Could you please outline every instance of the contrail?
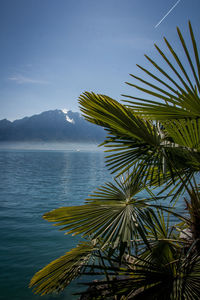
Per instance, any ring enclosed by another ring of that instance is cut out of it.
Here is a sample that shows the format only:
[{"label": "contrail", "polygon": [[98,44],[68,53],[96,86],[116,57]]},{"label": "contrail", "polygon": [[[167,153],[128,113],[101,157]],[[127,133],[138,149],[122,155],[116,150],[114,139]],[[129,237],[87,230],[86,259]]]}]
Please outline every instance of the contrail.
[{"label": "contrail", "polygon": [[157,28],[162,22],[171,12],[178,4],[181,0],[178,0],[174,5],[167,13],[156,25],[154,28]]}]

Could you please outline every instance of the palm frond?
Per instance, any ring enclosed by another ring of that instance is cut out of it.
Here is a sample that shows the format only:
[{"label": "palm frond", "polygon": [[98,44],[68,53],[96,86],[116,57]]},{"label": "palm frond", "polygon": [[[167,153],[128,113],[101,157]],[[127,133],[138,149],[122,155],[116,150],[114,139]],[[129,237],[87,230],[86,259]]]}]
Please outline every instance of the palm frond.
[{"label": "palm frond", "polygon": [[81,110],[85,119],[95,124],[104,127],[108,131],[111,136],[116,136],[124,140],[132,142],[136,142],[139,144],[147,143],[148,145],[155,146],[159,145],[159,136],[158,136],[154,126],[151,122],[143,120],[143,119],[133,114],[132,110],[129,109],[115,100],[107,96],[86,92],[79,97],[79,102],[81,106]]},{"label": "palm frond", "polygon": [[132,110],[127,108],[116,101],[106,96],[100,95],[96,95],[92,93],[86,93],[80,96],[81,109],[86,119],[91,122],[104,127],[108,131],[109,135],[105,140],[104,144],[107,149],[108,154],[106,158],[107,165],[112,172],[113,173],[118,172],[118,176],[135,166],[134,171],[132,168],[132,175],[138,168],[138,176],[147,174],[156,172],[158,176],[162,176],[162,151],[160,151],[162,140],[160,134],[158,133],[156,125],[152,123],[134,115]]},{"label": "palm frond", "polygon": [[95,250],[95,246],[89,242],[82,242],[75,248],[70,251],[64,255],[53,261],[35,274],[31,280],[30,285],[33,289],[35,293],[43,295],[48,294],[54,292],[59,292],[66,288],[70,282],[76,278],[81,275],[81,270],[83,269],[90,259],[92,255]]},{"label": "palm frond", "polygon": [[149,215],[145,214],[148,209],[149,205],[146,201],[135,196],[137,192],[141,191],[142,187],[141,182],[132,182],[131,177],[128,180],[124,179],[125,181],[115,180],[115,184],[111,183],[108,183],[98,189],[86,200],[87,202],[85,205],[69,207],[62,207],[45,214],[44,217],[47,221],[56,222],[56,226],[63,226],[61,230],[67,231],[67,234],[81,234],[85,237],[88,236],[94,240],[103,240],[103,247],[107,246],[114,248],[119,247],[121,243],[126,243],[129,247],[131,242],[138,238],[139,236],[147,242],[145,235],[146,230],[144,224],[148,221]]},{"label": "palm frond", "polygon": [[[106,163],[111,172],[115,173],[119,176],[128,170],[130,174],[137,174],[138,177],[143,177],[144,183],[149,184],[155,183],[161,185],[169,175],[176,182],[177,173],[166,158],[166,155],[172,158],[178,171],[182,172],[183,174],[187,171],[193,172],[199,170],[200,162],[200,157],[198,153],[194,155],[190,153],[189,146],[198,148],[199,134],[199,121],[179,121],[175,120],[170,123],[170,121],[166,122],[164,131],[160,132],[157,127],[157,125],[136,116],[133,111],[109,97],[92,93],[86,93],[80,96],[81,109],[86,119],[87,120],[103,127],[109,132],[109,136],[105,140],[104,145],[107,149]],[[187,134],[184,138],[183,134],[186,132]],[[186,167],[185,161],[189,162]],[[180,141],[180,146],[176,143]],[[176,149],[178,145],[180,149]],[[162,132],[165,132],[164,137]]]},{"label": "palm frond", "polygon": [[[156,44],[155,46],[157,51],[171,71],[176,79],[172,77],[152,59],[150,57],[146,56],[148,60],[164,79],[163,80],[145,68],[137,66],[146,74],[156,81],[156,85],[139,77],[132,75],[131,76],[145,85],[147,88],[131,83],[127,83],[131,86],[154,98],[158,98],[158,101],[150,99],[140,98],[132,96],[123,95],[134,100],[125,101],[134,111],[148,118],[159,120],[187,118],[200,118],[200,95],[199,97],[200,89],[200,66],[197,46],[191,24],[189,21],[189,27],[192,45],[193,47],[195,60],[191,55],[179,28],[177,28],[178,35],[192,73],[194,78],[190,80],[187,69],[181,61],[178,55],[166,38],[164,38],[166,45],[177,65],[177,67],[175,67],[173,62],[171,62],[160,48]],[[192,62],[195,61],[196,65]]]},{"label": "palm frond", "polygon": [[[173,140],[174,146],[178,146],[186,148],[191,151],[199,154],[200,150],[200,118],[196,119],[187,118],[189,119],[170,120],[166,121],[168,120],[162,122],[164,129],[164,131],[168,137],[169,137]],[[191,154],[194,155],[194,153]]]},{"label": "palm frond", "polygon": [[[154,253],[154,260],[150,260],[137,257],[130,262],[127,262],[126,267],[119,269],[118,274],[119,275],[108,281],[106,279],[99,282],[93,282],[93,296],[99,292],[98,286],[102,287],[101,292],[104,292],[105,297],[101,299],[112,299],[112,296],[117,295],[119,299],[154,300],[164,299],[188,300],[199,299],[200,295],[199,287],[200,281],[200,259],[198,255],[193,254],[188,256],[180,253],[171,253],[169,256],[169,249],[165,247],[162,247],[162,255],[158,252]],[[108,268],[108,272],[113,272],[114,268]],[[90,295],[89,289],[86,294]]]}]

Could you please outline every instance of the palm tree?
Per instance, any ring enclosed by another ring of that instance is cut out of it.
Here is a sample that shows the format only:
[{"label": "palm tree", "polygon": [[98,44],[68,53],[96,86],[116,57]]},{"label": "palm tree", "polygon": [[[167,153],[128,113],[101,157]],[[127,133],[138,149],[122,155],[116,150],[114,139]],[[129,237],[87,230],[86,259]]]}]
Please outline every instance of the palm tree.
[{"label": "palm tree", "polygon": [[[200,197],[198,175],[200,168],[200,63],[197,47],[190,21],[189,28],[194,55],[194,59],[190,54],[180,30],[177,29],[181,43],[191,70],[192,78],[189,77],[190,70],[186,71],[184,65],[168,41],[164,39],[168,48],[176,63],[177,67],[169,59],[159,47],[154,45],[174,77],[170,75],[147,55],[146,59],[161,73],[159,77],[143,67],[137,66],[156,83],[149,82],[142,78],[131,75],[133,79],[139,81],[142,85],[127,83],[146,94],[148,98],[141,98],[124,95],[126,99],[124,105],[107,96],[87,92],[80,96],[79,101],[85,119],[97,125],[104,127],[108,134],[103,144],[107,149],[107,165],[116,179],[100,187],[87,199],[85,205],[70,207],[62,207],[45,214],[44,218],[50,222],[54,222],[69,234],[80,234],[86,240],[72,250],[48,265],[34,275],[30,284],[34,289],[36,293],[45,294],[62,290],[75,278],[90,274],[96,278],[100,275],[101,280],[89,283],[90,288],[84,293],[91,299],[175,299],[200,299],[200,293]],[[185,217],[176,211],[176,201],[185,200],[188,213]],[[180,219],[176,225],[169,221],[172,215]],[[143,189],[147,195],[144,199],[140,194]]]}]

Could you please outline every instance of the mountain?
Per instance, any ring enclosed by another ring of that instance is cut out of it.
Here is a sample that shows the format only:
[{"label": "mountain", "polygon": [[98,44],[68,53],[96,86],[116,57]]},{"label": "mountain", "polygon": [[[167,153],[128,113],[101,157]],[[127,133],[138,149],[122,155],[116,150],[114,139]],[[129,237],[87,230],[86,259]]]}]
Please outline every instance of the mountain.
[{"label": "mountain", "polygon": [[105,136],[105,132],[102,128],[92,124],[86,121],[78,112],[74,112],[65,110],[51,110],[49,111],[45,111],[40,114],[13,121],[14,122],[9,121],[6,119],[0,120],[0,141],[50,141],[91,142],[100,142],[104,140]]}]

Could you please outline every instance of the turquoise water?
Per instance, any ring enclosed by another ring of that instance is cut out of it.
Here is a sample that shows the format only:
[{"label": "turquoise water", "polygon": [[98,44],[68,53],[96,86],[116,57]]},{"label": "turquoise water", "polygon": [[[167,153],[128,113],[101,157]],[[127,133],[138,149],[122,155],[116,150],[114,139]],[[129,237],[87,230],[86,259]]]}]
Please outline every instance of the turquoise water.
[{"label": "turquoise water", "polygon": [[72,283],[63,293],[58,295],[41,297],[33,294],[28,287],[30,280],[34,273],[50,262],[76,246],[79,238],[66,235],[51,224],[41,218],[44,213],[56,208],[63,206],[79,205],[84,203],[84,199],[94,190],[100,185],[112,179],[105,165],[104,152],[97,149],[96,145],[60,144],[0,144],[0,257],[0,300],[36,300],[40,299],[49,300],[75,300],[79,297],[71,295],[86,288]]},{"label": "turquoise water", "polygon": [[66,236],[51,224],[42,219],[42,215],[46,212],[61,206],[79,205],[83,203],[88,194],[98,186],[111,178],[105,167],[104,154],[102,151],[95,151],[95,146],[87,147],[76,147],[66,150],[63,145],[59,151],[57,146],[51,151],[44,147],[47,150],[36,150],[31,150],[29,146],[26,151],[19,147],[7,149],[4,145],[0,151],[0,265],[1,269],[0,278],[0,299],[5,300],[31,300],[42,299],[46,300],[77,299],[77,296],[72,296],[72,293],[78,291],[75,283],[60,295],[42,297],[34,295],[28,287],[30,280],[34,273],[51,261],[62,255],[67,251],[76,246],[79,237]]}]

